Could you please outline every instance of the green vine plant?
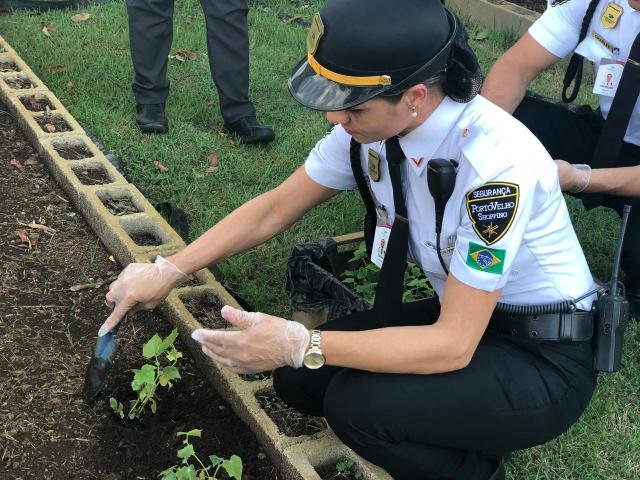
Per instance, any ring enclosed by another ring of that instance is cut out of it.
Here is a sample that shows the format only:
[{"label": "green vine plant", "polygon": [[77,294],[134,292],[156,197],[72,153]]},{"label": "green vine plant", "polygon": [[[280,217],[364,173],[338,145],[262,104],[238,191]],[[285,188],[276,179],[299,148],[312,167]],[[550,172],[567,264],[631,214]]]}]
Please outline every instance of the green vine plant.
[{"label": "green vine plant", "polygon": [[171,388],[174,380],[182,378],[176,364],[183,354],[175,348],[174,344],[179,332],[175,329],[163,340],[157,333],[147,342],[142,347],[142,356],[152,362],[144,364],[140,369],[133,369],[133,378],[131,385],[133,391],[137,393],[137,398],[130,401],[130,408],[126,414],[123,404],[113,397],[109,399],[110,408],[122,419],[126,418],[130,420],[139,419],[145,414],[147,407],[155,414],[157,410],[157,398],[156,394],[159,387]]},{"label": "green vine plant", "polygon": [[181,460],[181,465],[175,465],[161,472],[160,475],[161,480],[214,480],[218,479],[217,475],[221,467],[230,479],[241,480],[243,467],[241,458],[236,455],[232,455],[228,460],[214,455],[208,457],[210,465],[205,465],[196,454],[193,446],[190,442],[191,437],[201,437],[202,430],[198,429],[193,429],[187,432],[178,432],[177,437],[184,437],[182,440],[184,447],[177,451],[177,455]]},{"label": "green vine plant", "polygon": [[[368,260],[365,243],[362,241],[354,251],[352,259],[348,262],[348,266],[353,264],[354,268],[345,270],[342,275],[341,281],[369,303],[373,303],[375,292],[379,278],[380,272],[380,268]],[[403,302],[410,302],[434,296],[434,291],[419,266],[408,261],[405,273],[404,282]]]},{"label": "green vine plant", "polygon": [[363,474],[357,471],[355,463],[352,459],[348,458],[344,458],[335,465],[335,472],[328,480],[364,480]]}]

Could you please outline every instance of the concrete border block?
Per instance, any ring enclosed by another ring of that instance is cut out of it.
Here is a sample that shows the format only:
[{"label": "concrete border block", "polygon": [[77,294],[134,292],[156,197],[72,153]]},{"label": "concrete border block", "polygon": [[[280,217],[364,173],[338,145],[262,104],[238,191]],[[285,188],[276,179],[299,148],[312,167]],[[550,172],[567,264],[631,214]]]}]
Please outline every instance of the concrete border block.
[{"label": "concrete border block", "polygon": [[511,31],[518,35],[524,34],[535,20],[541,15],[539,13],[519,6],[504,0],[446,0],[447,5],[464,19],[468,19],[472,22],[487,28],[504,31]]},{"label": "concrete border block", "polygon": [[393,480],[391,476],[384,470],[363,459],[340,441],[332,431],[328,434],[314,440],[303,442],[286,448],[283,453],[284,458],[280,468],[290,476],[286,478],[298,478],[302,480],[321,480],[316,469],[329,465],[334,465],[345,458],[353,460],[357,470],[361,473],[364,480]]}]

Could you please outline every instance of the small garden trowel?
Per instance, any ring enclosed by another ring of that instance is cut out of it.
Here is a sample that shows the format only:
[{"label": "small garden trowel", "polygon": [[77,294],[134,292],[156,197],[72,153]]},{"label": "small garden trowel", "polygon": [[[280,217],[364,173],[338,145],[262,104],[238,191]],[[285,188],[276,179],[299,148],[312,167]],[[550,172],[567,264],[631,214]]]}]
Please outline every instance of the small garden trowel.
[{"label": "small garden trowel", "polygon": [[85,376],[85,382],[83,390],[86,401],[92,400],[100,391],[104,385],[107,372],[111,366],[113,358],[117,345],[115,336],[119,327],[119,323],[110,331],[104,335],[98,338],[93,356],[90,361]]}]

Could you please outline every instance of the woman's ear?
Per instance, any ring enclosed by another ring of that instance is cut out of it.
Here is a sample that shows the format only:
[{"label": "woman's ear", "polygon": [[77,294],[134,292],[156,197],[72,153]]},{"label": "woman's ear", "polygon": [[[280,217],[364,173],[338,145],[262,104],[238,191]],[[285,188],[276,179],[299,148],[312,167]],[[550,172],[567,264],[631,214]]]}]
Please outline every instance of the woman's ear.
[{"label": "woman's ear", "polygon": [[408,105],[418,105],[422,103],[426,102],[429,94],[428,88],[423,84],[418,84],[409,88],[405,93],[405,98]]}]

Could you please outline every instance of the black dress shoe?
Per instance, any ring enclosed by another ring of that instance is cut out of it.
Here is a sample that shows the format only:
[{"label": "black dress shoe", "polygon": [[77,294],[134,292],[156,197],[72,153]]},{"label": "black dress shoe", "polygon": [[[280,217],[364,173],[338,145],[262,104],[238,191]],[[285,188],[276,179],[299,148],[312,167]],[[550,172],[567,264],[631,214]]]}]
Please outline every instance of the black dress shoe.
[{"label": "black dress shoe", "polygon": [[136,123],[139,129],[144,133],[164,133],[168,132],[168,123],[165,114],[165,103],[160,103],[156,104],[136,104]]},{"label": "black dress shoe", "polygon": [[255,116],[246,116],[248,117],[243,117],[236,121],[224,125],[224,130],[228,133],[234,134],[241,144],[259,144],[263,145],[272,141],[275,137],[274,131],[270,128],[262,125],[258,122]]}]

